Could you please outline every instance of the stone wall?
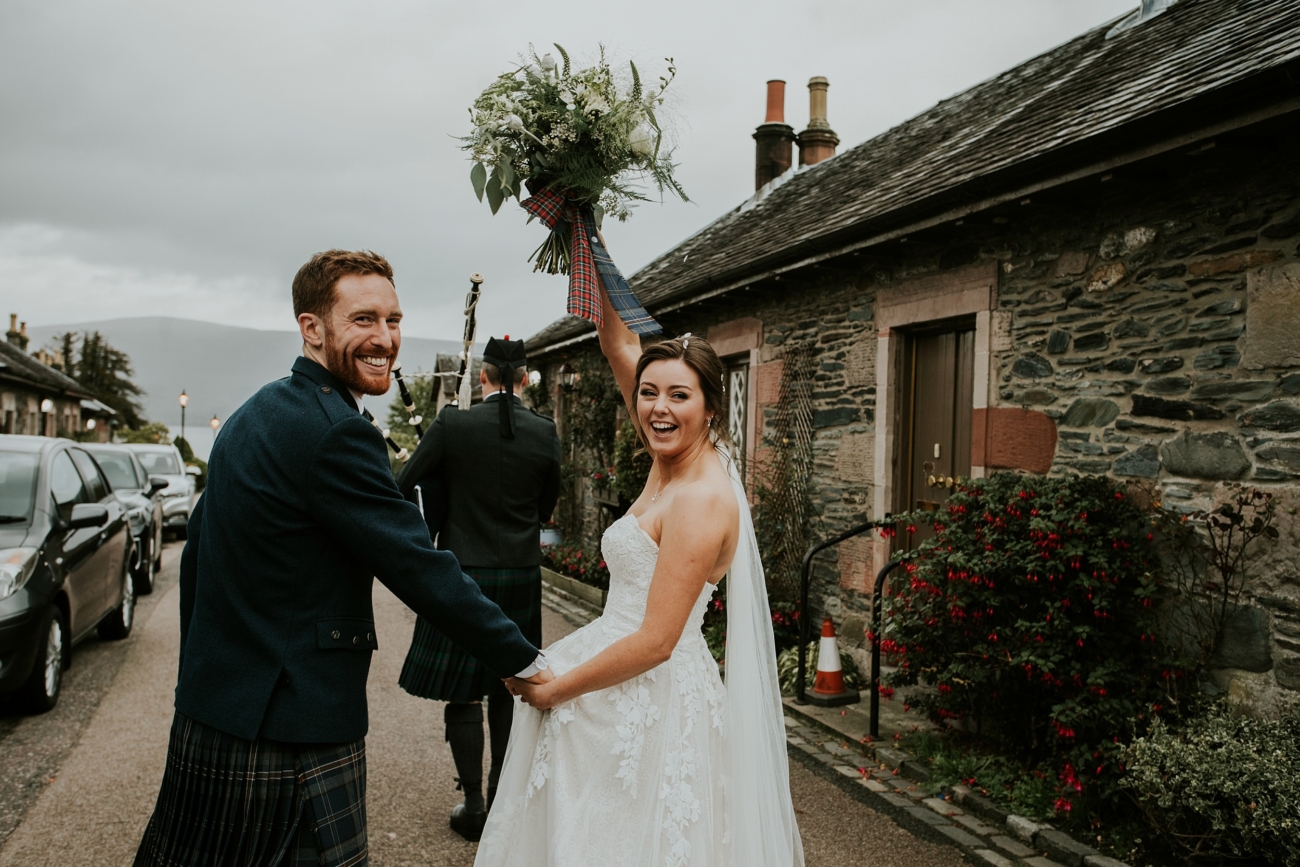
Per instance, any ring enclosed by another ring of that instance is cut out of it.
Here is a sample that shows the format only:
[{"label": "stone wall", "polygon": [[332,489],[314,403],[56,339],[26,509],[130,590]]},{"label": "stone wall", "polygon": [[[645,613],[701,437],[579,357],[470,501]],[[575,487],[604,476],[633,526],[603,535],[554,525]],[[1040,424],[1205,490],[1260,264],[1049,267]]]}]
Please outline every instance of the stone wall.
[{"label": "stone wall", "polygon": [[[770,420],[785,348],[799,343],[815,346],[814,427],[816,536],[828,535],[872,516],[877,397],[875,301],[882,288],[983,263],[995,263],[998,272],[988,387],[990,419],[1034,416],[1055,427],[1056,447],[1042,455],[1040,470],[1106,474],[1156,483],[1167,505],[1190,510],[1214,505],[1239,484],[1263,487],[1279,495],[1283,539],[1256,559],[1250,589],[1253,604],[1232,627],[1238,652],[1216,676],[1224,689],[1264,710],[1300,697],[1300,524],[1295,517],[1300,463],[1300,164],[1300,139],[1283,129],[1197,151],[1165,155],[849,256],[661,317],[669,333],[705,333],[743,318],[762,323],[755,410]],[[814,574],[816,607],[847,627],[849,644],[858,644],[871,582],[869,545],[853,544],[823,555]],[[989,454],[1018,428],[988,424]]]}]

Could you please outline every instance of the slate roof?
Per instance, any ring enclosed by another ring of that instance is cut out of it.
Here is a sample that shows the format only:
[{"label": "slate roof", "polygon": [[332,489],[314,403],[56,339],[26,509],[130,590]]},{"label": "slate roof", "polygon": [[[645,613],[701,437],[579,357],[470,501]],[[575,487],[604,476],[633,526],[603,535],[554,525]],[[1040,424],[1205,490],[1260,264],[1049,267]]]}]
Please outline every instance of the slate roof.
[{"label": "slate roof", "polygon": [[77,382],[59,371],[39,361],[31,355],[6,341],[0,341],[0,379],[14,381],[38,390],[78,398],[94,398],[92,394]]},{"label": "slate roof", "polygon": [[[793,174],[759,201],[738,207],[633,275],[630,282],[650,313],[750,274],[825,249],[827,239],[861,237],[898,214],[923,210],[927,202],[960,188],[997,183],[990,176],[1067,153],[1092,140],[1300,58],[1300,18],[1295,0],[1180,0],[1160,15],[1107,39],[1113,20],[939,104],[905,123],[813,167]],[[566,315],[528,340],[533,354],[594,329],[586,321]]]}]

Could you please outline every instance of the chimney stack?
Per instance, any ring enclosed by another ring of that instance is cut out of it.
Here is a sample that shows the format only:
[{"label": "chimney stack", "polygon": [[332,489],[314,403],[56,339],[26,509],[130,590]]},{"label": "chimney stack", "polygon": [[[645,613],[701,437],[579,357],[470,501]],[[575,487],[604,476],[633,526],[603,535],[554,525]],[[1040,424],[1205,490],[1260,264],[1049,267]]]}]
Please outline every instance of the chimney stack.
[{"label": "chimney stack", "polygon": [[796,138],[792,127],[784,122],[784,106],[785,82],[781,80],[767,81],[767,109],[765,122],[757,128],[753,136],[756,143],[756,163],[755,186],[756,190],[788,171],[792,164],[793,150],[792,145]]},{"label": "chimney stack", "polygon": [[799,161],[801,166],[812,166],[834,156],[840,139],[830,127],[827,117],[827,91],[830,83],[824,76],[812,77],[808,83],[810,102],[810,119],[808,128],[797,136],[800,153]]},{"label": "chimney stack", "polygon": [[28,338],[26,334],[26,322],[22,323],[21,330],[19,326],[17,314],[10,313],[10,326],[6,336],[7,342],[25,351],[28,343]]}]

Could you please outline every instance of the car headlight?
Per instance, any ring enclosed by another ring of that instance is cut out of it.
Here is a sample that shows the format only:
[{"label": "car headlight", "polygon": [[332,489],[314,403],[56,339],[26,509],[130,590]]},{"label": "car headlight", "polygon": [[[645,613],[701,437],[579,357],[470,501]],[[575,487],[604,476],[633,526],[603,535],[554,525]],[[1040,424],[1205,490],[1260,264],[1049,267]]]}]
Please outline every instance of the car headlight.
[{"label": "car headlight", "polygon": [[28,547],[0,549],[0,601],[12,595],[25,584],[35,570],[39,553],[37,548]]}]

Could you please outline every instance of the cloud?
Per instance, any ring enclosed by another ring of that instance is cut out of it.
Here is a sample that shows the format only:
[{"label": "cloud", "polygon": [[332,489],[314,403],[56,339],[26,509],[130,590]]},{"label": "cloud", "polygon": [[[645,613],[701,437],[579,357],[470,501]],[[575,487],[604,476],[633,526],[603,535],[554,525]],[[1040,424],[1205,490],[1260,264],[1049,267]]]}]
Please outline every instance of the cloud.
[{"label": "cloud", "polygon": [[674,85],[681,178],[694,202],[646,206],[607,234],[616,258],[628,274],[739,203],[753,191],[752,130],[762,119],[765,79],[782,76],[790,82],[787,119],[798,129],[807,119],[803,82],[815,74],[830,77],[830,121],[848,148],[946,97],[1137,5],[1135,0],[938,0],[911,4],[871,0],[628,3],[502,1],[490,7],[414,0],[191,4],[138,0],[116,2],[12,0],[0,6],[0,292],[30,321],[50,323],[78,318],[164,314],[261,327],[292,327],[286,294],[294,271],[312,252],[332,246],[378,249],[394,262],[410,334],[457,337],[469,272],[488,276],[480,313],[485,330],[530,334],[563,312],[564,280],[533,275],[525,259],[542,238],[514,207],[493,218],[473,196],[457,141],[474,95],[531,43],[561,42],[579,56],[590,56],[603,40],[613,58],[631,58],[655,76],[671,53],[681,74]]}]

